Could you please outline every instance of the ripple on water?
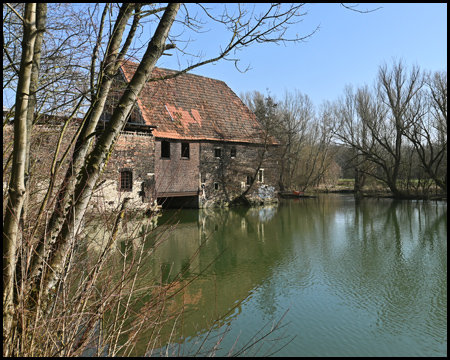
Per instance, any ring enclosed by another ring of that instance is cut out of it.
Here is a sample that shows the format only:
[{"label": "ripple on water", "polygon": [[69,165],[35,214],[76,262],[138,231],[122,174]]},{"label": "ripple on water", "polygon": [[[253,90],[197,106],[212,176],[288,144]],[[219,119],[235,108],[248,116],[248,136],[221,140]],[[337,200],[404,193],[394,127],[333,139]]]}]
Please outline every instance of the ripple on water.
[{"label": "ripple on water", "polygon": [[[229,338],[222,345],[224,349],[232,347],[237,336],[245,343],[268,323],[279,320],[287,309],[290,309],[283,323],[289,323],[288,335],[297,337],[280,355],[288,356],[429,356],[446,354],[447,334],[447,295],[446,226],[437,214],[430,212],[421,220],[408,218],[410,214],[406,203],[397,204],[391,201],[360,201],[357,205],[352,198],[347,200],[345,208],[330,202],[311,202],[284,208],[286,217],[279,219],[277,214],[265,223],[264,234],[278,234],[262,241],[259,224],[252,224],[250,218],[246,218],[245,238],[238,239],[234,245],[228,237],[225,244],[236,247],[218,259],[215,273],[223,288],[239,300],[246,296],[234,318]],[[252,228],[259,237],[254,241],[249,238]],[[426,212],[415,212],[415,217],[423,216]],[[429,229],[436,223],[437,230]],[[216,244],[211,240],[208,246]]]}]

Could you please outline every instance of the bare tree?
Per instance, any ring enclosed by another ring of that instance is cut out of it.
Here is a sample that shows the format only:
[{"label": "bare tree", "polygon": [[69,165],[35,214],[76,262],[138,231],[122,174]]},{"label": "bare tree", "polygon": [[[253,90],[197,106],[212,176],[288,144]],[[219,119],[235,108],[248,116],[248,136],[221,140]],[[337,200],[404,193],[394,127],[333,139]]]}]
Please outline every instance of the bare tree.
[{"label": "bare tree", "polygon": [[355,93],[348,89],[344,99],[339,102],[338,116],[340,123],[337,132],[339,139],[356,150],[359,156],[374,165],[364,169],[367,174],[385,183],[396,197],[402,197],[409,196],[403,187],[402,181],[410,178],[410,167],[407,166],[406,155],[412,145],[407,136],[413,125],[419,123],[424,113],[423,103],[421,94],[424,83],[423,74],[417,66],[413,66],[409,74],[403,61],[398,61],[390,68],[385,64],[380,66],[376,85],[372,92],[367,86],[359,87]]},{"label": "bare tree", "polygon": [[312,120],[308,127],[303,147],[300,152],[299,161],[297,162],[295,180],[294,184],[303,192],[312,186],[318,186],[320,182],[325,182],[326,178],[326,174],[333,162],[336,149],[333,146],[334,119],[333,114],[333,105],[328,102],[324,102],[321,106],[318,114]]},{"label": "bare tree", "polygon": [[[356,96],[351,85],[347,85],[344,90],[345,97],[339,101],[339,105],[335,110],[338,114],[337,116],[340,122],[341,129],[337,131],[339,135],[342,131],[346,132],[349,139],[354,143],[358,143],[360,146],[347,147],[347,151],[346,151],[348,158],[345,163],[345,167],[353,169],[354,179],[354,191],[356,196],[361,196],[368,170],[369,163],[360,150],[358,150],[359,147],[366,148],[368,141],[368,129],[364,122],[358,122],[356,106]],[[358,89],[361,101],[364,96],[363,94],[368,94],[368,90],[366,86],[365,88]]]},{"label": "bare tree", "polygon": [[435,72],[427,75],[425,80],[427,91],[423,91],[420,95],[420,109],[415,111],[419,112],[417,119],[407,130],[405,134],[414,146],[420,162],[426,172],[433,181],[447,194],[447,76],[446,72]]},{"label": "bare tree", "polygon": [[291,189],[293,185],[294,174],[299,162],[299,157],[307,137],[307,133],[314,116],[314,107],[308,96],[295,89],[293,93],[286,90],[282,102],[279,103],[280,122],[279,137],[284,148],[281,155],[281,163],[280,178],[279,182],[281,190]]},{"label": "bare tree", "polygon": [[[28,136],[27,117],[30,90],[32,79],[32,72],[34,53],[34,48],[37,34],[36,29],[36,4],[26,4],[22,20],[23,28],[22,57],[19,72],[19,81],[16,94],[15,119],[14,125],[15,129],[14,146],[12,165],[13,170],[10,181],[8,202],[5,214],[3,233],[3,249],[4,289],[3,293],[4,315],[4,335],[8,339],[12,339],[14,308],[14,286],[15,270],[20,247],[21,236],[19,226],[19,221],[23,207],[24,200],[26,195],[25,176],[27,169],[27,142]],[[12,343],[6,342],[6,348],[10,347]],[[10,355],[8,349],[5,354]]]},{"label": "bare tree", "polygon": [[296,189],[304,191],[312,186],[316,186],[319,182],[324,180],[326,174],[332,164],[335,151],[332,145],[332,138],[334,126],[333,107],[329,102],[323,104],[318,115],[315,114],[314,106],[308,96],[297,90],[293,92],[286,91],[282,100],[278,102],[270,96],[266,98],[258,91],[240,95],[264,126],[268,132],[277,139],[280,145],[276,155],[277,161],[280,165],[279,184],[281,191]]},{"label": "bare tree", "polygon": [[302,151],[309,127],[314,115],[314,107],[309,97],[296,90],[292,93],[286,90],[283,98],[279,101],[273,98],[269,95],[266,97],[257,90],[240,95],[242,99],[255,114],[265,128],[279,143],[279,147],[277,151],[277,161],[280,165],[280,172],[278,182],[281,192],[291,188],[293,184],[294,173],[298,164],[300,153]]}]

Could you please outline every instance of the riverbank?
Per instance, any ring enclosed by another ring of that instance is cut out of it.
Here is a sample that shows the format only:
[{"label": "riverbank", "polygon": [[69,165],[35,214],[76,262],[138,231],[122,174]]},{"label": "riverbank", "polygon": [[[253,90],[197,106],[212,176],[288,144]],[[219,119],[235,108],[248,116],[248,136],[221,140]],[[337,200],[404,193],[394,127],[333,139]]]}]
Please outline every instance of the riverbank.
[{"label": "riverbank", "polygon": [[[393,195],[390,190],[384,190],[377,189],[373,190],[362,191],[361,197],[374,198],[389,198],[401,200],[434,200],[447,201],[447,196],[442,194],[432,194],[428,195],[412,194],[405,196],[400,197]],[[346,189],[314,189],[313,192],[317,194],[355,194],[354,190]]]},{"label": "riverbank", "polygon": [[[382,184],[377,182],[373,183],[370,183],[364,187],[361,197],[376,198],[388,198],[408,200],[436,200],[447,201],[447,195],[443,193],[437,192],[434,188],[434,193],[430,190],[424,194],[417,193],[415,194],[412,193],[406,196],[400,197],[393,195],[390,189]],[[321,185],[314,188],[304,196],[308,196],[320,194],[354,194],[354,180],[350,179],[341,179],[334,185]]]}]

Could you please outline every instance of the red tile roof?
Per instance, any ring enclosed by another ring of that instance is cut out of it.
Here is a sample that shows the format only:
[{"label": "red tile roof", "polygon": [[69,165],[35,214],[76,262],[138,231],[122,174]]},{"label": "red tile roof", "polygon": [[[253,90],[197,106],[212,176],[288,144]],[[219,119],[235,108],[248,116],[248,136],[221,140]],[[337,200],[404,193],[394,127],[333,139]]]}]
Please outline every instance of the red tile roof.
[{"label": "red tile roof", "polygon": [[[144,120],[146,124],[159,126],[152,132],[156,137],[172,139],[201,140],[208,140],[253,143],[264,143],[264,133],[261,126],[256,117],[232,90],[222,81],[217,80],[197,75],[184,73],[174,78],[158,81],[151,81],[146,84],[137,101]],[[122,65],[122,70],[127,82],[131,79],[139,64],[131,62],[127,62]],[[173,70],[155,68],[152,73],[152,79],[177,73]],[[276,143],[272,139],[269,143]]]}]

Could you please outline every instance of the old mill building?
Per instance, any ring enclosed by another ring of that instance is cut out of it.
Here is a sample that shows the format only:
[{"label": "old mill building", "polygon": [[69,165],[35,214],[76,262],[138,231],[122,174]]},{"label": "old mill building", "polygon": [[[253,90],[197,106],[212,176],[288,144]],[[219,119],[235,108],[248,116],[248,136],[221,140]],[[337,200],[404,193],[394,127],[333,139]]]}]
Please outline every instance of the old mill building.
[{"label": "old mill building", "polygon": [[[95,192],[94,204],[107,208],[117,208],[125,197],[130,198],[136,208],[145,208],[148,204],[156,202],[173,207],[190,207],[197,208],[226,205],[248,189],[246,197],[259,204],[276,198],[278,167],[272,157],[278,143],[266,134],[256,117],[233,91],[222,81],[187,73],[163,79],[178,72],[171,70],[155,68],[139,97],[117,142]],[[122,65],[101,120],[102,125],[109,120],[115,105],[137,68],[137,63],[127,62]],[[49,126],[48,136],[40,137],[40,141],[51,143],[52,132]],[[45,162],[46,154],[36,152],[37,162]]]}]

